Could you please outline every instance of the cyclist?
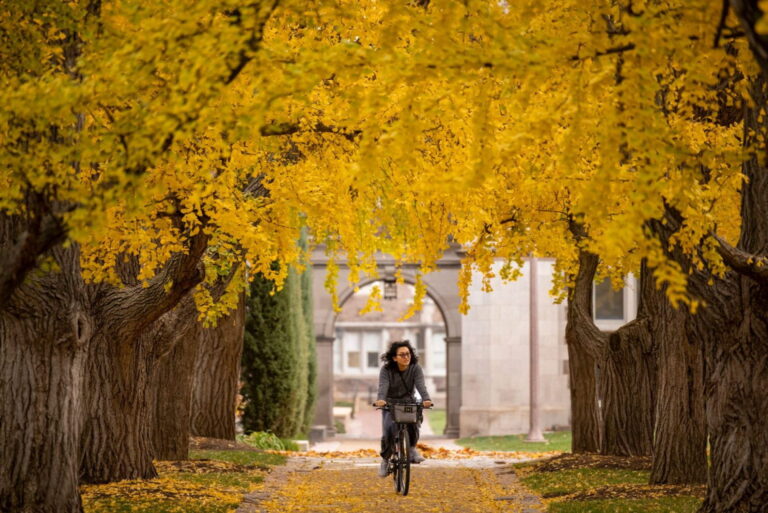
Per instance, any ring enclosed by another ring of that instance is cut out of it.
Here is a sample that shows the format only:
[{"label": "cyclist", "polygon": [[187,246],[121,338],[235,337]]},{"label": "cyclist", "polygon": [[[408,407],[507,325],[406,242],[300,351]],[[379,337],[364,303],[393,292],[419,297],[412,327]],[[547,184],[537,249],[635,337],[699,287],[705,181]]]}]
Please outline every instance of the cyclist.
[{"label": "cyclist", "polygon": [[[377,400],[373,405],[381,407],[388,403],[404,403],[415,402],[414,389],[418,391],[424,407],[431,407],[432,403],[426,389],[423,371],[418,364],[418,358],[413,348],[408,340],[392,342],[388,351],[380,356],[383,363],[379,376]],[[381,452],[382,460],[379,471],[379,477],[387,477],[387,471],[388,459],[393,449],[393,441],[397,428],[390,411],[382,410],[382,427]],[[408,424],[410,442],[412,446],[410,450],[411,463],[421,463],[423,459],[415,447],[419,436],[419,424]]]}]

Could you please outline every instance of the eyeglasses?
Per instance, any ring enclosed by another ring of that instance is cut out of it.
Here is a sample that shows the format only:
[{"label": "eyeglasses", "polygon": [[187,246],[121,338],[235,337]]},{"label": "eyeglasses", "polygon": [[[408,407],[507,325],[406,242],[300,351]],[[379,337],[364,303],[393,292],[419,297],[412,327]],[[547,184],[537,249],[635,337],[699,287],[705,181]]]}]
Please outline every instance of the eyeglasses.
[{"label": "eyeglasses", "polygon": [[403,353],[397,353],[396,355],[397,357],[406,358],[410,358],[411,356],[410,352],[407,352]]}]

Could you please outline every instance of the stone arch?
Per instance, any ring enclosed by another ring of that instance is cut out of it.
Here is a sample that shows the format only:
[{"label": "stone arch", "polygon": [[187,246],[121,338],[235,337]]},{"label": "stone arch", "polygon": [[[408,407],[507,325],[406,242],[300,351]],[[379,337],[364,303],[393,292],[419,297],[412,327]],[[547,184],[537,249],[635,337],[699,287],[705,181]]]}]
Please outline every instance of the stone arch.
[{"label": "stone arch", "polygon": [[[460,249],[456,246],[448,249],[437,263],[436,270],[422,278],[428,293],[442,314],[446,330],[446,380],[447,386],[445,436],[455,437],[459,435],[459,415],[461,404],[461,335],[462,317],[458,309],[460,302],[457,285],[461,262]],[[333,426],[333,343],[335,339],[335,325],[337,314],[333,309],[331,296],[325,288],[326,271],[329,260],[323,247],[314,249],[312,256],[314,323],[317,346],[317,399],[314,424],[325,426],[324,434],[332,437],[335,433]],[[348,279],[350,272],[345,260],[337,259],[338,274],[337,281],[339,304],[344,304],[355,292]],[[367,277],[357,285],[362,285],[394,276],[395,260],[385,255],[377,255],[377,278]],[[407,265],[402,267],[401,272],[406,282],[413,284],[416,280],[417,266]]]},{"label": "stone arch", "polygon": [[[449,337],[461,336],[461,319],[459,314],[457,308],[449,309],[449,302],[440,293],[433,284],[431,284],[429,279],[425,279],[427,294],[435,303],[441,314],[446,328],[446,336]],[[326,312],[326,316],[322,323],[323,329],[322,336],[332,338],[335,336],[335,325],[338,314],[331,309]],[[339,306],[342,307],[355,293],[354,287],[345,282],[343,289],[338,292]],[[416,273],[405,271],[403,275],[405,283],[413,285],[416,283]],[[361,287],[381,280],[381,278],[367,278],[358,282],[358,286]]]}]

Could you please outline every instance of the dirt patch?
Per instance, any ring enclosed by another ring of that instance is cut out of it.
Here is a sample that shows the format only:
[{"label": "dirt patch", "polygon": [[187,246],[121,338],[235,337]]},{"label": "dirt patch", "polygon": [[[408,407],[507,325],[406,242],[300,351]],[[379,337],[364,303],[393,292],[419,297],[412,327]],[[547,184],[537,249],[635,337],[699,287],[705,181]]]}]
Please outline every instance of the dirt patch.
[{"label": "dirt patch", "polygon": [[594,454],[571,454],[567,453],[552,457],[541,461],[532,465],[531,471],[536,472],[552,472],[573,469],[582,469],[586,468],[595,469],[651,470],[651,457],[626,457],[610,456]]},{"label": "dirt patch", "polygon": [[207,450],[224,451],[229,450],[265,452],[262,450],[243,443],[230,440],[222,439],[199,437],[190,437],[189,450]]},{"label": "dirt patch", "polygon": [[562,497],[568,501],[581,501],[607,499],[634,499],[653,498],[667,496],[673,497],[686,496],[690,496],[700,498],[704,498],[706,494],[706,485],[614,485],[610,486],[598,487],[588,491],[571,494]]}]

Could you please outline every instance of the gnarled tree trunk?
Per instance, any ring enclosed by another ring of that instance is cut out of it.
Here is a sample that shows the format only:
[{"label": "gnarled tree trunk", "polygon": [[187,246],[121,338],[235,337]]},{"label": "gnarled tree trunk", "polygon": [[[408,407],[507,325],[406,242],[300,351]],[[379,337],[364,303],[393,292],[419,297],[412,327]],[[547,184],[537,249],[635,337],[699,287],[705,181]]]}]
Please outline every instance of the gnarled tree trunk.
[{"label": "gnarled tree trunk", "polygon": [[4,513],[80,513],[82,509],[78,488],[78,466],[82,405],[82,377],[87,347],[93,326],[82,281],[75,278],[68,288],[64,286],[67,276],[79,276],[78,253],[74,247],[64,250],[57,248],[52,252],[62,272],[27,281],[17,288],[0,313],[0,509]]},{"label": "gnarled tree trunk", "polygon": [[723,513],[728,512],[765,513],[768,501],[768,267],[765,260],[768,255],[768,170],[766,140],[768,133],[768,90],[766,76],[762,72],[752,80],[750,90],[755,106],[747,110],[744,120],[746,146],[754,145],[760,150],[742,167],[747,179],[742,187],[742,217],[741,236],[736,249],[721,240],[721,255],[732,270],[720,279],[715,277],[715,286],[707,287],[708,276],[696,276],[692,282],[696,292],[706,301],[706,306],[694,319],[693,325],[704,343],[706,405],[711,451],[711,465],[707,497],[700,511],[704,513]]},{"label": "gnarled tree trunk", "polygon": [[601,434],[601,424],[598,400],[597,364],[599,355],[606,338],[594,325],[592,318],[592,285],[598,262],[597,256],[581,250],[579,254],[579,267],[574,286],[569,292],[568,314],[566,329],[566,339],[569,357],[569,378],[571,401],[572,451],[576,453],[598,452],[600,448]]},{"label": "gnarled tree trunk", "polygon": [[243,347],[243,339],[245,319],[245,296],[241,295],[237,308],[226,317],[219,320],[218,326],[202,330],[195,369],[192,402],[191,430],[194,435],[231,440],[235,440],[235,408],[239,386],[240,364]]}]

